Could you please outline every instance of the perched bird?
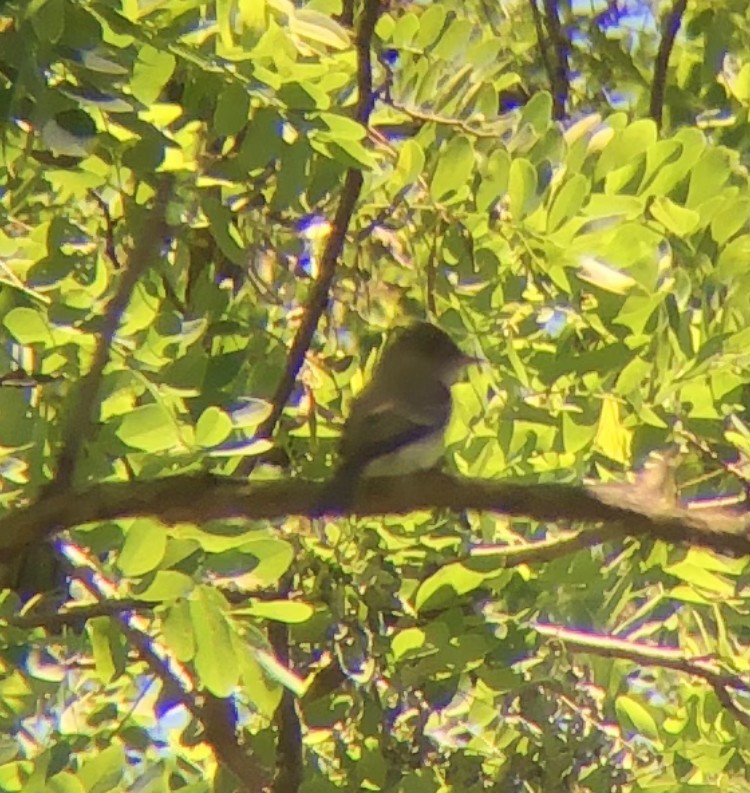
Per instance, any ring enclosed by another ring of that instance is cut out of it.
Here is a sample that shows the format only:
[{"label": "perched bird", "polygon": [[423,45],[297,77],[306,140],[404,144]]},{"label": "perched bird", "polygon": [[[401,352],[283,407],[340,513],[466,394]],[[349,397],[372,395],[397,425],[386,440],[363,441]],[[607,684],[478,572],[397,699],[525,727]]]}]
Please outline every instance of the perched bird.
[{"label": "perched bird", "polygon": [[450,386],[457,381],[463,370],[477,359],[463,353],[446,333],[431,323],[421,322],[397,331],[383,352],[370,382],[354,400],[340,440],[340,465],[325,489],[320,511],[351,505],[360,477],[406,474],[435,467],[442,457],[444,434],[451,415],[452,401]]}]

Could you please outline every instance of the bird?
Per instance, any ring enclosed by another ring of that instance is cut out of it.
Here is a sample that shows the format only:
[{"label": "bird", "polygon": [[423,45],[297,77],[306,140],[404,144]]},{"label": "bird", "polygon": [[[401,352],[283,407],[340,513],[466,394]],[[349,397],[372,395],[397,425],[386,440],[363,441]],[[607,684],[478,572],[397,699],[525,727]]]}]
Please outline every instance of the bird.
[{"label": "bird", "polygon": [[401,475],[434,468],[442,459],[444,435],[452,412],[451,387],[460,377],[466,367],[478,360],[462,351],[446,332],[430,322],[416,322],[395,332],[381,355],[370,381],[352,403],[349,415],[345,422],[339,445],[339,464],[330,481],[325,485],[320,505],[321,512],[351,507],[361,477]]}]

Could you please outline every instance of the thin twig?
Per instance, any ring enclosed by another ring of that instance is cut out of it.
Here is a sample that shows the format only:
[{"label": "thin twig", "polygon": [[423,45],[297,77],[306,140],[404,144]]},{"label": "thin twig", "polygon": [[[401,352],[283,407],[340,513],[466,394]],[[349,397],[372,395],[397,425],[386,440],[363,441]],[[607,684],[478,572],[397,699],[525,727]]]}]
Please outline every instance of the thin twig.
[{"label": "thin twig", "polygon": [[389,204],[381,209],[373,219],[356,234],[355,239],[357,243],[367,240],[374,230],[385,223],[395,212],[398,207],[404,200],[407,193],[412,189],[413,185],[409,184],[398,191]]},{"label": "thin twig", "polygon": [[105,251],[113,266],[117,269],[121,269],[121,264],[118,258],[115,245],[114,230],[116,224],[110,213],[107,203],[93,190],[89,190],[89,195],[97,204],[101,210],[105,220]]},{"label": "thin twig", "polygon": [[429,315],[435,317],[437,312],[436,305],[435,294],[437,270],[437,261],[438,243],[439,237],[442,241],[442,236],[440,232],[444,231],[441,220],[438,219],[433,230],[432,243],[430,247],[426,268],[426,301]]},{"label": "thin twig", "polygon": [[750,730],[750,714],[738,706],[729,691],[728,686],[717,683],[715,684],[711,683],[713,689],[717,697],[721,703],[737,720],[741,724]]},{"label": "thin twig", "polygon": [[42,609],[18,615],[4,617],[0,622],[16,628],[26,629],[39,628],[44,628],[49,631],[56,632],[66,625],[74,625],[86,620],[101,616],[118,616],[125,612],[131,612],[140,610],[149,611],[161,604],[151,603],[134,599],[108,599],[92,603],[80,604],[69,606],[63,610],[52,610]]},{"label": "thin twig", "polygon": [[503,118],[480,127],[465,119],[448,116],[408,107],[394,100],[389,100],[387,104],[402,113],[415,120],[455,128],[467,134],[477,138],[497,140],[500,136],[510,128],[512,123]]},{"label": "thin twig", "polygon": [[663,19],[660,42],[655,61],[654,70],[654,75],[652,83],[649,114],[660,129],[662,124],[668,65],[672,49],[687,6],[687,0],[675,0],[673,6]]},{"label": "thin twig", "polygon": [[91,423],[91,415],[95,404],[102,375],[109,359],[112,342],[133,290],[146,269],[157,254],[167,231],[166,220],[166,206],[172,181],[164,176],[160,181],[154,199],[153,206],[139,232],[138,238],[120,277],[120,282],[105,311],[90,369],[81,380],[71,404],[71,410],[64,432],[62,447],[57,460],[54,478],[48,488],[48,492],[57,493],[67,491],[73,484],[81,449]]}]

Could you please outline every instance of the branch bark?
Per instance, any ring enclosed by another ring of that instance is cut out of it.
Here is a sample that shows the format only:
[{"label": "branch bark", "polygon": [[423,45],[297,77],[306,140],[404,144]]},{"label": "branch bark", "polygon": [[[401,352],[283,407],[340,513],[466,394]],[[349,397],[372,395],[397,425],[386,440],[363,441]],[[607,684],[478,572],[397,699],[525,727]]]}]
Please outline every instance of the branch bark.
[{"label": "branch bark", "polygon": [[[270,438],[274,432],[290,397],[321,317],[325,311],[337,266],[342,253],[346,236],[363,183],[362,172],[356,168],[348,168],[331,232],[327,240],[321,259],[319,275],[310,293],[301,323],[288,352],[286,368],[272,399],[272,409],[267,420],[258,428],[258,438]],[[303,776],[302,730],[292,693],[285,690],[277,716],[278,730],[277,774],[273,787],[274,793],[297,793]],[[380,0],[365,0],[360,15],[355,43],[357,58],[357,82],[358,96],[354,114],[357,121],[367,127],[375,100],[372,81],[371,46],[376,23],[383,7]],[[286,630],[273,630],[268,634],[276,657],[287,662],[289,657],[288,635]],[[351,24],[354,4],[346,3],[343,10],[344,21]]]},{"label": "branch bark", "polygon": [[542,0],[545,12],[543,17],[535,0],[529,0],[530,7],[536,31],[542,62],[547,75],[553,100],[553,117],[558,120],[564,118],[569,92],[569,69],[568,54],[569,46],[559,18],[559,10],[557,0]]},{"label": "branch bark", "polygon": [[128,258],[116,290],[105,310],[102,325],[89,371],[81,380],[74,398],[69,400],[71,411],[66,424],[62,446],[57,459],[54,478],[48,487],[49,492],[55,493],[67,491],[73,484],[81,449],[91,425],[91,418],[103,372],[109,360],[112,342],[133,291],[140,278],[158,253],[159,247],[166,234],[166,207],[172,180],[163,176],[159,180],[151,211],[146,214],[145,221],[139,231],[135,245]]},{"label": "branch bark", "polygon": [[[635,486],[620,485],[578,486],[559,484],[519,484],[490,480],[459,479],[446,474],[429,472],[400,477],[384,477],[363,481],[353,511],[360,515],[403,514],[428,508],[487,511],[541,521],[598,524],[571,543],[571,550],[626,536],[645,535],[674,543],[698,545],[737,555],[750,555],[750,513],[738,509],[722,508],[699,510],[666,504]],[[299,479],[259,482],[203,475],[188,475],[141,482],[107,483],[45,497],[0,519],[0,560],[7,560],[58,531],[87,523],[137,516],[151,516],[168,523],[187,522],[196,524],[219,519],[274,520],[288,515],[317,516],[324,484]]]},{"label": "branch bark", "polygon": [[739,676],[727,673],[718,659],[703,657],[692,657],[678,648],[649,645],[599,634],[575,630],[551,624],[535,623],[532,628],[541,636],[560,641],[567,650],[609,658],[629,660],[640,666],[650,666],[679,672],[703,679],[713,688],[722,704],[746,727],[750,726],[750,714],[740,708],[732,698],[730,691],[737,691],[747,695],[750,691],[750,684]]},{"label": "branch bark", "polygon": [[[346,236],[363,183],[362,173],[358,168],[348,168],[332,228],[322,254],[319,275],[310,293],[304,312],[304,316],[289,350],[286,368],[272,399],[272,410],[265,422],[259,427],[258,438],[269,438],[274,432],[289,399],[320,319],[326,308],[337,265],[342,253]],[[358,99],[355,111],[355,119],[367,127],[375,98],[372,85],[371,46],[373,33],[381,8],[380,0],[367,0],[362,10],[356,38]]]},{"label": "branch bark", "polygon": [[662,124],[668,65],[672,49],[687,6],[687,0],[675,0],[674,4],[663,20],[661,38],[655,61],[654,74],[651,91],[650,108],[650,115],[660,129]]}]

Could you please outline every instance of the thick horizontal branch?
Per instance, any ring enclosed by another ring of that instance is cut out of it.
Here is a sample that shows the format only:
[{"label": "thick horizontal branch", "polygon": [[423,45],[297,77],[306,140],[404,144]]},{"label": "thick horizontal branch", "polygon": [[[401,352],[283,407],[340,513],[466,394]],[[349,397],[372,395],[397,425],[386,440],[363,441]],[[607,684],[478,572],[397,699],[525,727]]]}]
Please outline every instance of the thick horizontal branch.
[{"label": "thick horizontal branch", "polygon": [[[667,504],[636,485],[578,486],[559,484],[517,484],[501,481],[460,479],[432,472],[410,476],[371,479],[363,483],[353,511],[361,516],[405,513],[432,508],[485,511],[549,522],[597,524],[597,529],[586,533],[585,546],[626,535],[646,535],[670,542],[698,545],[737,555],[750,555],[750,514],[736,509],[691,510]],[[0,521],[0,560],[6,560],[57,531],[93,522],[136,516],[152,516],[166,523],[186,522],[196,524],[223,519],[270,520],[292,515],[316,516],[324,485],[300,479],[253,483],[203,474],[179,476],[143,482],[109,483],[52,495],[5,515]]]}]

